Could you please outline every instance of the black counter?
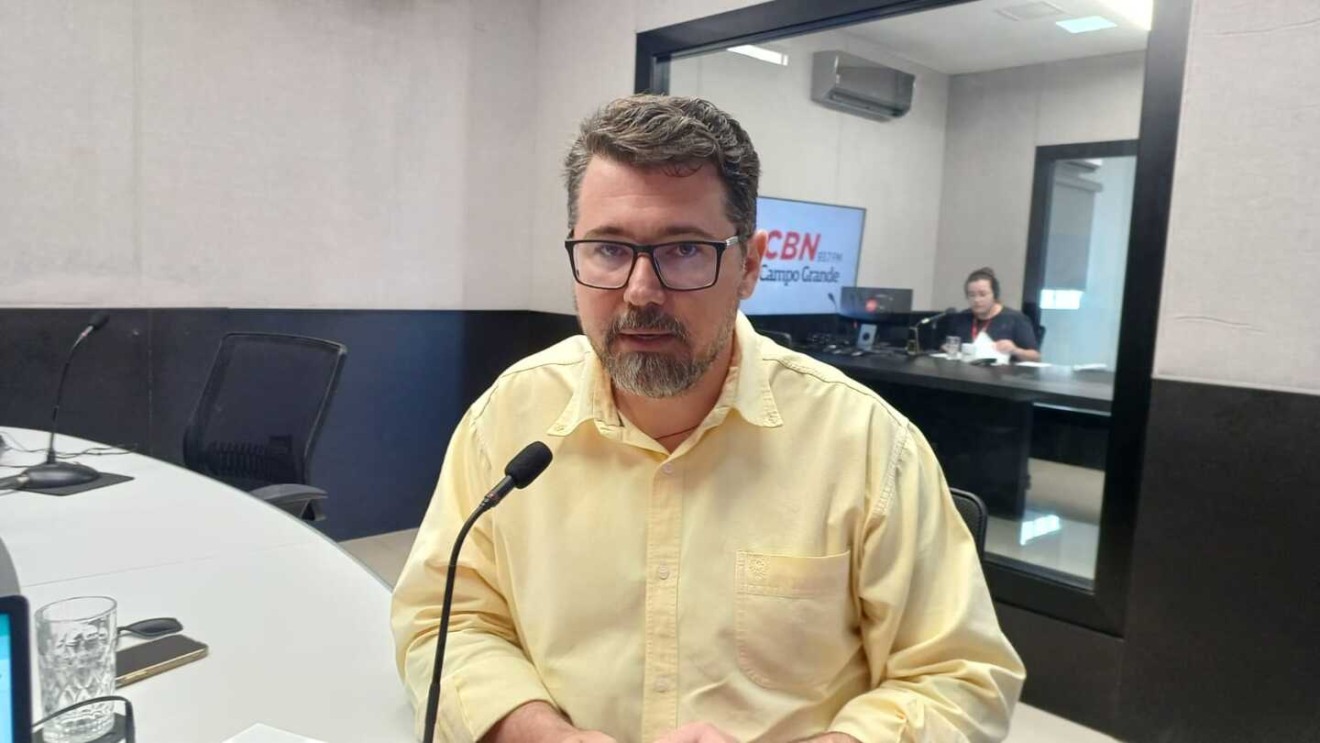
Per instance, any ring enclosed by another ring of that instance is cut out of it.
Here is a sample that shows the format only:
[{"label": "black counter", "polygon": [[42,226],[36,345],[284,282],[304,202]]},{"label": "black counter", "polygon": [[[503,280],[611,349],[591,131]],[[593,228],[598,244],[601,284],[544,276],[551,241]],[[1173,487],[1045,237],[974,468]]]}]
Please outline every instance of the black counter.
[{"label": "black counter", "polygon": [[1075,371],[1069,367],[980,366],[930,355],[909,356],[897,350],[887,349],[854,356],[847,352],[806,351],[810,356],[833,366],[875,391],[921,429],[935,450],[950,485],[977,493],[995,515],[1016,519],[1024,515],[1036,404],[1054,405],[1053,415],[1087,417],[1089,426],[1102,428],[1099,441],[1104,441],[1113,392],[1114,373],[1100,370]]},{"label": "black counter", "polygon": [[1026,367],[1017,365],[983,366],[926,355],[908,356],[898,351],[880,351],[857,356],[808,350],[808,355],[842,370],[851,377],[865,383],[882,383],[912,386],[991,397],[1016,402],[1053,404],[1100,412],[1109,412],[1113,394],[1114,374],[1110,371],[1090,370],[1076,371],[1064,366]]}]

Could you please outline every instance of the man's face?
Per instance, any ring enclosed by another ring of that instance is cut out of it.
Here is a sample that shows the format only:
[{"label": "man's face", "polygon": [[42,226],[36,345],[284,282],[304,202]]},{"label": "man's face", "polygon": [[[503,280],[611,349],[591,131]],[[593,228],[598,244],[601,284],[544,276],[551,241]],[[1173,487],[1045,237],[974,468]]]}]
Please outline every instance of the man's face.
[{"label": "man's face", "polygon": [[[575,301],[582,327],[616,386],[633,394],[656,398],[677,396],[695,384],[730,345],[739,300],[751,296],[758,276],[766,236],[760,232],[750,240],[746,253],[736,244],[724,251],[716,285],[697,291],[671,291],[662,286],[648,257],[640,256],[625,287],[606,291],[574,283]],[[604,239],[639,244],[653,244],[689,240],[723,241],[737,232],[725,212],[725,188],[713,165],[706,163],[677,175],[669,169],[635,168],[597,155],[586,168],[579,193],[578,218],[572,237],[579,239]]]},{"label": "man's face", "polygon": [[965,290],[965,294],[973,314],[979,317],[984,317],[990,313],[996,303],[990,281],[982,279],[967,283]]}]

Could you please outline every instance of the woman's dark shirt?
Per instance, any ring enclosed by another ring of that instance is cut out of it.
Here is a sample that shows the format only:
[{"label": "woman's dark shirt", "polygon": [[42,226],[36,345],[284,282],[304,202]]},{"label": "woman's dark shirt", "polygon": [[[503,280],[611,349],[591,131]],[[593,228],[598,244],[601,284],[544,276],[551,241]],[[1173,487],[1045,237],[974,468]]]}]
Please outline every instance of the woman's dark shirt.
[{"label": "woman's dark shirt", "polygon": [[[1039,346],[1033,326],[1028,317],[1020,312],[1005,306],[999,313],[988,321],[988,326],[984,321],[977,324],[978,329],[984,329],[992,340],[1011,340],[1017,347],[1027,350],[1037,350]],[[972,335],[974,317],[969,309],[945,318],[942,324],[943,329],[940,337],[935,339],[936,344],[942,344],[944,336],[958,336],[962,343],[974,343]]]}]

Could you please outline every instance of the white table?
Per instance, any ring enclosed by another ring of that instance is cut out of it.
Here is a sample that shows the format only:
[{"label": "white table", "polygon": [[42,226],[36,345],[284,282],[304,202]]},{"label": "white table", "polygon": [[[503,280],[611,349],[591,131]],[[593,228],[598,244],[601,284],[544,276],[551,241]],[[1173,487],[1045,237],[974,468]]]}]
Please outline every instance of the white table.
[{"label": "white table", "polygon": [[[218,743],[258,722],[331,743],[379,743],[414,741],[410,708],[394,668],[387,585],[330,540],[289,515],[238,490],[173,465],[135,454],[83,458],[83,462],[100,470],[133,476],[133,481],[62,498],[22,492],[0,495],[0,534],[12,555],[24,594],[33,608],[74,595],[107,595],[117,600],[120,623],[156,616],[175,616],[185,625],[184,633],[211,646],[209,657],[123,689],[134,705],[139,741]],[[3,428],[8,440],[38,450],[46,440],[39,431]],[[0,464],[29,464],[41,461],[41,455],[5,450]],[[80,451],[96,444],[61,435],[56,446],[63,451]]]}]

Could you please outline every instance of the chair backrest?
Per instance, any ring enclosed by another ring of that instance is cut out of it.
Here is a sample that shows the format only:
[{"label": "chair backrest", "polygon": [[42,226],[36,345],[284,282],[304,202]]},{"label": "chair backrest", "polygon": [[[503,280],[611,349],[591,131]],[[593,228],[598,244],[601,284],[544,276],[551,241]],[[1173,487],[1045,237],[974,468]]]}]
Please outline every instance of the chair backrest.
[{"label": "chair backrest", "polygon": [[1042,347],[1046,329],[1041,323],[1042,316],[1040,304],[1036,302],[1024,302],[1022,306],[1022,312],[1028,319],[1035,334],[1038,348]]},{"label": "chair backrest", "polygon": [[974,494],[967,491],[950,488],[955,507],[966,524],[975,542],[978,556],[983,556],[985,547],[988,516],[986,507],[981,499]]},{"label": "chair backrest", "polygon": [[264,333],[229,333],[222,338],[205,387],[185,431],[183,445],[184,463],[188,468],[247,491],[273,484],[308,484],[310,461],[347,352],[343,344],[309,337]]}]

